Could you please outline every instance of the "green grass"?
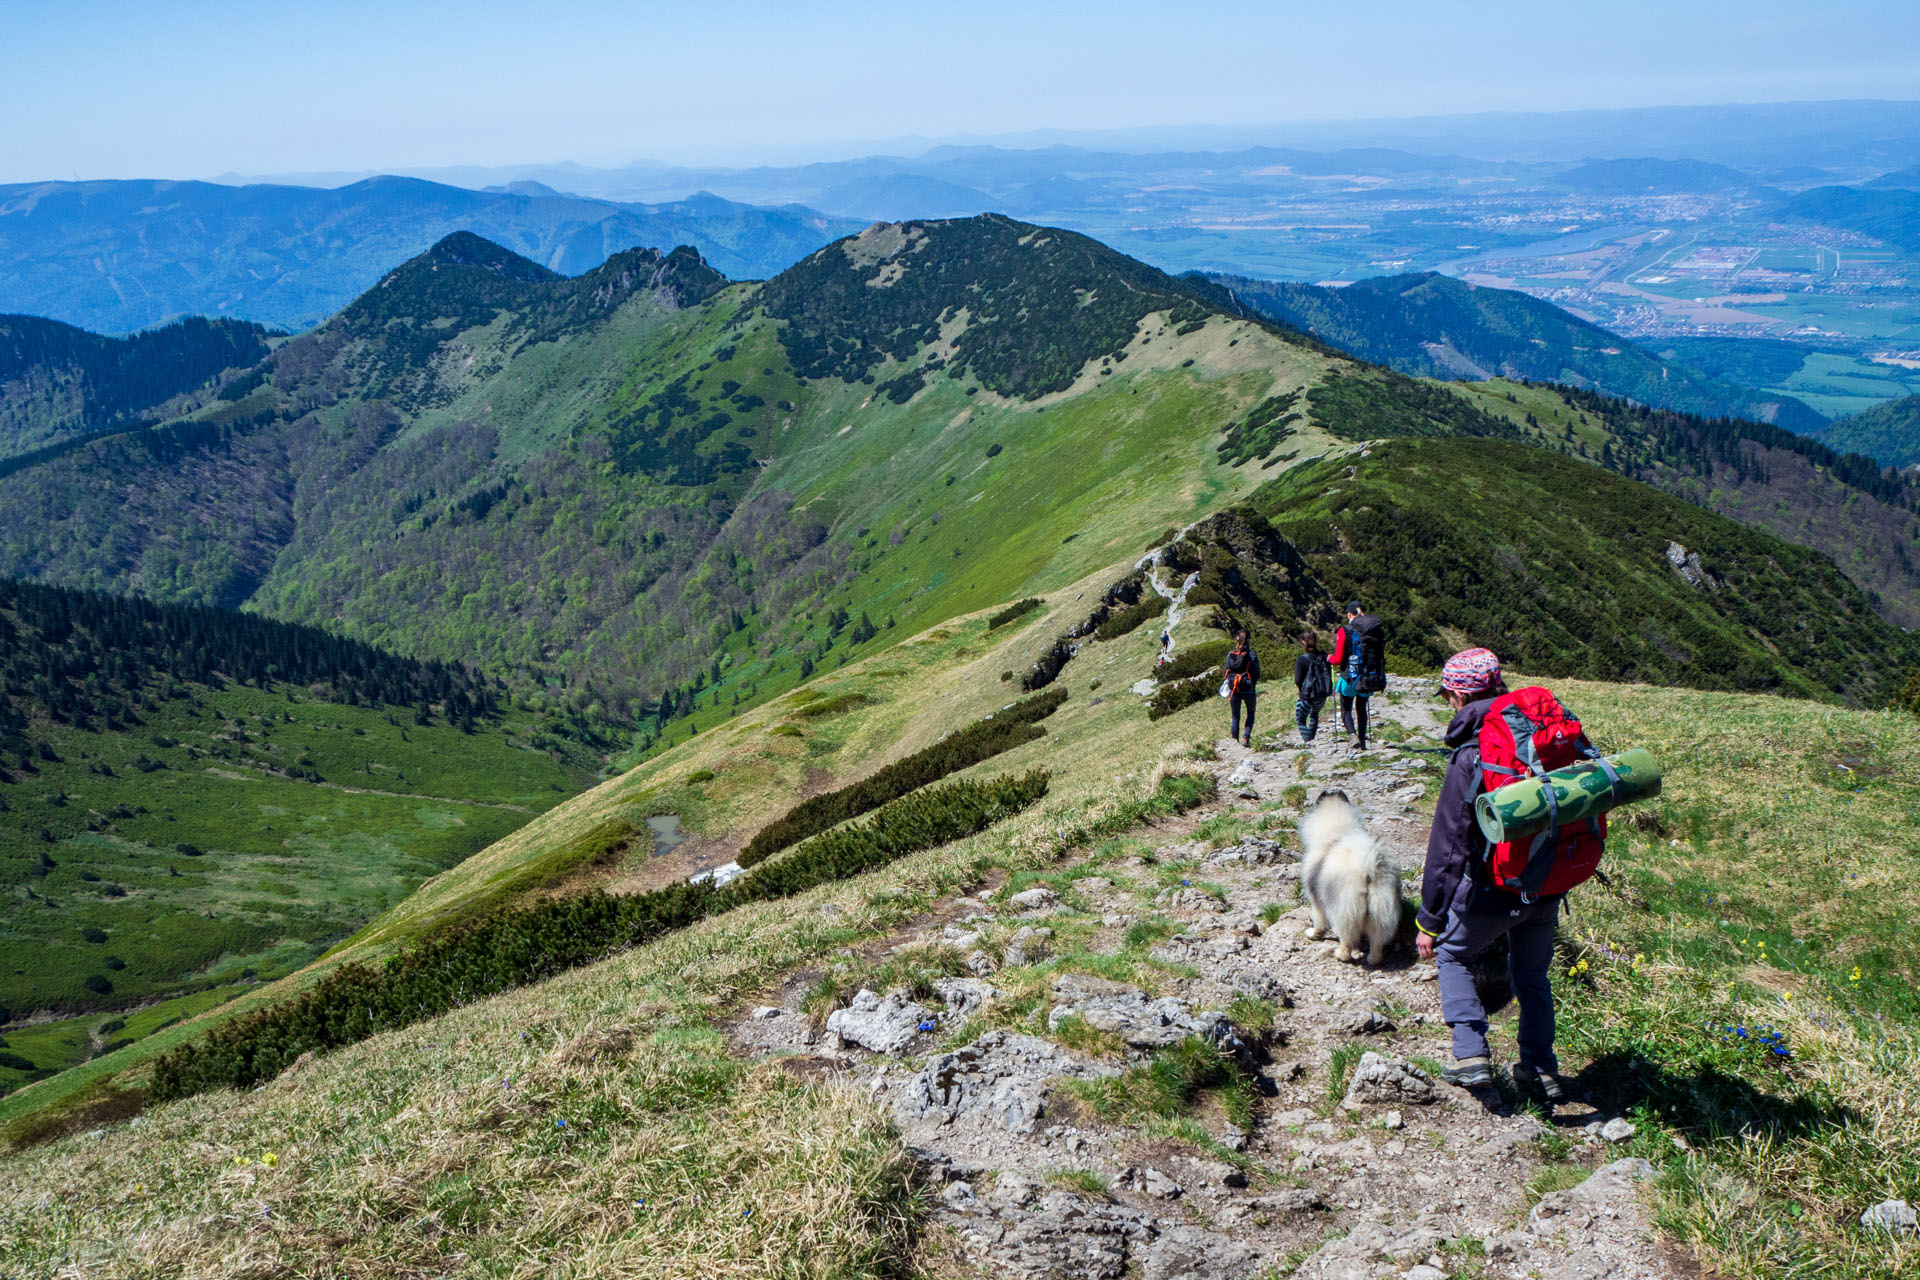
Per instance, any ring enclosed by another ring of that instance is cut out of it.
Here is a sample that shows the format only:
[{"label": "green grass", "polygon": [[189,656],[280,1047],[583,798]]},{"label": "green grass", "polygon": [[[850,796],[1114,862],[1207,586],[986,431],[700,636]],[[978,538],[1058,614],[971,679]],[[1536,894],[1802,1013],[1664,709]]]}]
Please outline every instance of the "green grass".
[{"label": "green grass", "polygon": [[[1861,1211],[1884,1198],[1920,1196],[1920,1114],[1911,1103],[1910,1080],[1920,1065],[1920,929],[1915,926],[1920,859],[1908,834],[1920,790],[1920,721],[1898,713],[1859,713],[1788,701],[1567,682],[1602,744],[1645,744],[1668,768],[1663,799],[1618,823],[1605,868],[1614,885],[1585,888],[1566,928],[1587,968],[1558,982],[1563,1046],[1602,1105],[1634,1112],[1648,1141],[1637,1151],[1663,1164],[1661,1222],[1722,1275],[1898,1277],[1920,1261],[1915,1245],[1865,1237],[1854,1224]],[[1692,1151],[1677,1154],[1661,1130],[1684,1136]]]},{"label": "green grass", "polygon": [[[445,1203],[473,1216],[469,1245],[487,1256],[553,1259],[579,1235],[563,1205],[591,1202],[615,1214],[616,1252],[716,1241],[725,1267],[743,1205],[697,1169],[712,1150],[771,1220],[773,1251],[796,1249],[802,1214],[842,1228],[833,1258],[910,1255],[878,1218],[821,1207],[887,1176],[886,1148],[830,1090],[797,1093],[777,1066],[733,1072],[707,1048],[703,1030],[799,969],[816,968],[844,992],[850,984],[922,986],[952,958],[924,952],[845,962],[941,897],[991,882],[1071,884],[1053,859],[1083,849],[1097,868],[1137,855],[1136,824],[1204,801],[1211,777],[1143,759],[1138,706],[1073,698],[1049,721],[1049,738],[1018,747],[993,769],[1053,761],[1062,771],[1046,802],[992,832],[778,905],[750,906],[590,967],[319,1058],[261,1092],[156,1107],[143,1128],[8,1157],[8,1192],[27,1201],[74,1181],[78,1161],[110,1160],[113,1183],[62,1201],[30,1247],[42,1258],[111,1232],[140,1241],[136,1213],[220,1215],[250,1189],[185,1176],[211,1137],[220,1161],[273,1149],[307,1174],[265,1189],[277,1211],[315,1231],[285,1243],[284,1266],[420,1255],[404,1214],[342,1232],[343,1212],[385,1186],[444,1188]],[[1913,1185],[1897,986],[1912,986],[1902,908],[1916,871],[1898,833],[1912,801],[1920,724],[1890,716],[1770,698],[1555,681],[1605,745],[1648,744],[1668,767],[1668,797],[1622,829],[1609,868],[1620,894],[1588,885],[1567,928],[1590,962],[1584,980],[1560,979],[1566,1066],[1647,1104],[1633,1151],[1663,1163],[1662,1211],[1675,1232],[1724,1274],[1897,1275],[1903,1261],[1847,1234],[1848,1214]],[[424,918],[516,862],[657,798],[703,767],[716,773],[700,821],[746,831],[787,803],[814,759],[774,735],[764,710],[544,816],[436,885],[395,923]],[[894,650],[880,701],[826,722],[855,768],[917,748],[955,719],[1002,705],[1004,653],[979,646],[984,619]],[[1189,1052],[1138,1067],[1095,1100],[1116,1122],[1214,1154],[1207,1131],[1243,1104],[1217,1063]],[[1150,918],[1130,925],[1118,957],[1087,953],[1082,919],[1057,916],[1057,952],[1043,964],[997,975],[1008,995],[970,1028],[1043,1024],[1052,976],[1082,969],[1153,987],[1156,969],[1144,955],[1176,926]],[[1732,1001],[1759,1001],[1774,1026],[1790,1026],[1756,989],[1757,937],[1794,960],[1795,1001],[1821,1005],[1789,1031],[1799,1057],[1784,1073],[1704,1030]],[[630,1213],[637,1187],[680,1177],[704,1198],[665,1229]],[[1738,1130],[1728,1101],[1769,1123],[1803,1106],[1851,1106],[1859,1119],[1845,1128]],[[1198,707],[1153,730],[1162,758],[1177,761],[1212,710]],[[591,1122],[578,1160],[561,1160],[555,1116]],[[1347,1047],[1326,1082],[1331,1106],[1362,1047]],[[1790,1222],[1796,1271],[1768,1270]],[[1665,1138],[1669,1125],[1687,1137],[1698,1165],[1682,1163]],[[1704,903],[1688,876],[1710,879],[1732,902]],[[86,1077],[102,1108],[108,1091],[130,1075]],[[120,1199],[136,1181],[152,1189],[148,1202]],[[1113,641],[1149,652],[1151,636]],[[1234,1011],[1251,1028],[1263,1010]]]},{"label": "green grass", "polygon": [[[43,733],[60,757],[7,789],[0,838],[31,855],[0,864],[0,1003],[20,1017],[33,1009],[108,1010],[255,977],[266,979],[289,973],[405,898],[416,886],[567,798],[586,780],[576,768],[520,745],[521,725],[467,735],[443,723],[419,727],[408,715],[315,701],[302,694],[233,687],[154,705],[138,728],[103,734],[49,726]],[[49,1051],[34,1057],[42,1068],[71,1063],[74,1055]],[[317,770],[322,784],[282,775],[280,769]],[[0,1089],[19,1082],[22,1073],[0,1071]],[[96,977],[111,985],[103,994],[84,985]]]},{"label": "green grass", "polygon": [[1368,1050],[1366,1045],[1358,1043],[1349,1043],[1337,1047],[1331,1055],[1328,1066],[1328,1074],[1323,1096],[1324,1108],[1329,1114],[1344,1099],[1353,1071],[1360,1058]]},{"label": "green grass", "polygon": [[1216,1099],[1233,1122],[1243,1128],[1250,1127],[1256,1090],[1251,1078],[1215,1046],[1196,1036],[1154,1053],[1147,1063],[1129,1068],[1116,1077],[1068,1081],[1062,1086],[1086,1104],[1098,1117],[1111,1123],[1130,1124],[1180,1117],[1192,1111],[1206,1096]]}]

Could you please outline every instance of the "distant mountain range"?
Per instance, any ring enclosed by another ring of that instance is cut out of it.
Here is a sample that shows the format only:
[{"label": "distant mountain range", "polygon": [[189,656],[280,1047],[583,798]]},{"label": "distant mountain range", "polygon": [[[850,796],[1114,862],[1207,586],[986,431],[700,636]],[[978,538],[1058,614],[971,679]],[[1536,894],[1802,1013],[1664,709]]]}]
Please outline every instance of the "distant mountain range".
[{"label": "distant mountain range", "polygon": [[338,310],[398,261],[419,253],[454,230],[474,231],[562,274],[578,275],[634,244],[689,244],[730,276],[763,279],[858,225],[805,208],[759,208],[705,195],[650,206],[562,195],[529,183],[516,190],[476,191],[409,178],[378,177],[335,189],[273,185],[227,186],[201,182],[135,181],[63,182],[0,186],[0,309],[45,316],[103,333],[130,332],[191,314],[235,317],[295,330],[307,328]]},{"label": "distant mountain range", "polygon": [[1213,278],[1256,314],[1306,333],[1354,356],[1416,376],[1448,379],[1504,377],[1588,387],[1645,404],[1711,417],[1742,417],[1803,433],[1818,430],[1828,421],[1796,398],[1761,393],[1659,356],[1547,302],[1521,292],[1476,286],[1444,275],[1421,273],[1365,280],[1339,288],[1218,276]]}]

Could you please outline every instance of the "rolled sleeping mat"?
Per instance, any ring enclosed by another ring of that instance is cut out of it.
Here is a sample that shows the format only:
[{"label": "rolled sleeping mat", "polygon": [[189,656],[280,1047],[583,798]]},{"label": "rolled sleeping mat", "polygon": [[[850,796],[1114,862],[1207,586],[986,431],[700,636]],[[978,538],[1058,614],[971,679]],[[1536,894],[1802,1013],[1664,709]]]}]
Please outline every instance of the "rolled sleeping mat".
[{"label": "rolled sleeping mat", "polygon": [[1479,827],[1490,842],[1499,843],[1522,839],[1554,826],[1565,827],[1598,815],[1620,805],[1653,798],[1661,794],[1661,774],[1652,754],[1644,748],[1634,748],[1615,755],[1586,760],[1545,774],[1514,782],[1476,797],[1475,812]]}]

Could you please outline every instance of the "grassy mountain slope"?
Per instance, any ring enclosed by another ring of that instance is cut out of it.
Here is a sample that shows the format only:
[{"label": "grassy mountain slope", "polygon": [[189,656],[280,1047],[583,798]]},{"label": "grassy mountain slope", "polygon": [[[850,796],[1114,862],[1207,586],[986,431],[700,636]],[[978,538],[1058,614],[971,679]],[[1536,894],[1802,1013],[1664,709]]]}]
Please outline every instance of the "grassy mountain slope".
[{"label": "grassy mountain slope", "polygon": [[1836,450],[1864,454],[1889,467],[1909,468],[1920,462],[1920,396],[1910,396],[1886,402],[1859,413],[1839,419],[1819,433],[1819,438]]},{"label": "grassy mountain slope", "polygon": [[1268,319],[1298,329],[1357,357],[1416,376],[1482,379],[1496,377],[1566,383],[1669,409],[1712,417],[1744,417],[1801,432],[1816,431],[1826,419],[1792,397],[1767,395],[1669,360],[1526,293],[1477,286],[1433,272],[1362,280],[1341,288],[1218,276],[1239,302]]},{"label": "grassy mountain slope", "polygon": [[[1212,700],[1152,724],[1122,685],[1151,664],[1154,634],[1145,628],[1089,647],[1065,669],[1070,696],[1040,738],[990,768],[1048,764],[1056,781],[1040,807],[984,834],[783,903],[742,909],[572,972],[309,1061],[255,1093],[210,1095],[151,1109],[145,1124],[6,1156],[8,1221],[34,1222],[8,1243],[37,1265],[84,1253],[110,1274],[131,1256],[179,1270],[217,1269],[246,1231],[250,1255],[288,1270],[469,1264],[608,1271],[680,1265],[774,1274],[804,1265],[835,1274],[881,1274],[920,1262],[904,1156],[879,1114],[843,1089],[734,1059],[723,1029],[764,994],[844,953],[884,952],[892,930],[956,893],[1021,875],[1004,889],[1084,875],[1061,857],[1105,856],[1113,874],[1173,885],[1187,864],[1124,865],[1157,843],[1150,828],[1127,840],[1158,759],[1219,732]],[[1568,1061],[1652,1132],[1667,1225],[1727,1275],[1763,1275],[1783,1257],[1847,1274],[1892,1275],[1894,1246],[1849,1233],[1848,1218],[1908,1175],[1913,1119],[1896,1101],[1914,1049],[1896,1020],[1909,1016],[1920,946],[1906,922],[1913,850],[1891,836],[1913,802],[1920,737],[1908,718],[1785,699],[1555,680],[1603,744],[1643,743],[1667,763],[1668,792],[1639,822],[1623,823],[1609,862],[1610,886],[1589,889],[1566,934],[1591,971],[1559,976]],[[998,671],[1019,666],[1085,610],[1099,576],[1062,592],[1009,633],[975,618],[954,622],[821,682],[823,694],[860,692],[868,699],[799,738],[775,733],[796,708],[764,707],[554,811],[541,821],[549,839],[617,817],[648,790],[698,794],[744,828],[798,794],[817,763],[844,778],[1004,703]],[[1797,1060],[1782,1068],[1721,1039],[1721,1023],[1785,1029]],[[1090,966],[1069,911],[1048,974]],[[1789,1122],[1808,1108],[1852,1117],[1815,1140]],[[1836,838],[1873,888],[1864,894],[1829,863]],[[1833,785],[1838,758],[1870,766],[1866,783]],[[279,1227],[265,1234],[247,1225],[263,1202]],[[1807,888],[1805,907],[1783,906],[1781,884]],[[51,1081],[0,1103],[13,1116]],[[191,1234],[156,1226],[190,1216],[208,1225]],[[1229,841],[1247,828],[1218,825],[1199,835]],[[1283,835],[1291,813],[1282,805],[1265,818]],[[419,1214],[438,1213],[443,1232],[420,1232]]]},{"label": "grassy mountain slope", "polygon": [[234,316],[293,329],[314,325],[347,303],[391,266],[459,230],[477,233],[564,274],[577,275],[635,244],[690,244],[729,275],[760,278],[773,273],[859,224],[796,206],[761,208],[702,195],[668,204],[636,205],[558,195],[475,191],[412,179],[380,176],[337,189],[160,181],[55,182],[0,186],[0,293],[12,307],[106,333],[132,331],[189,314]]},{"label": "grassy mountain slope", "polygon": [[[511,671],[532,703],[640,727],[642,746],[711,724],[806,677],[947,617],[1074,579],[1126,552],[1142,527],[1178,526],[1250,490],[1273,469],[1339,441],[1410,435],[1545,437],[1503,390],[1456,392],[1343,360],[1232,315],[1233,301],[1205,282],[1172,279],[1080,236],[986,217],[879,227],[820,251],[764,286],[730,285],[689,251],[635,251],[568,279],[472,236],[456,236],[395,270],[327,325],[277,350],[240,398],[205,407],[183,422],[103,441],[1,478],[0,568],[59,581],[260,610],[277,617],[331,624],[392,649]],[[1692,447],[1627,447],[1624,408],[1592,453],[1835,554],[1901,618],[1911,594],[1898,536],[1909,513],[1876,489],[1847,523],[1812,519],[1828,463],[1813,460],[1792,528],[1762,503],[1731,502]]]},{"label": "grassy mountain slope", "polygon": [[136,418],[162,418],[161,406],[225,372],[254,365],[268,354],[265,329],[237,321],[192,318],[125,338],[108,338],[51,320],[13,315],[0,317],[0,459],[65,442],[71,438],[124,428]]},{"label": "grassy mountain slope", "polygon": [[[0,637],[5,639],[0,729],[0,1025],[37,1016],[34,1026],[5,1032],[19,1062],[0,1071],[0,1090],[72,1064],[109,1043],[139,1037],[167,1018],[303,966],[337,940],[405,898],[420,881],[498,839],[578,789],[585,779],[537,718],[499,711],[486,683],[291,624],[0,581]],[[159,1001],[168,1011],[134,1017]]]},{"label": "grassy mountain slope", "polygon": [[1886,474],[1868,457],[1836,453],[1821,441],[1758,424],[1709,420],[1646,409],[1565,388],[1495,382],[1454,385],[1454,390],[1488,412],[1516,424],[1532,442],[1593,461],[1832,558],[1856,585],[1870,593],[1883,615],[1900,626],[1920,626],[1920,576],[1911,550],[1920,532],[1920,488],[1909,479]]},{"label": "grassy mountain slope", "polygon": [[[1394,622],[1393,648],[1429,668],[1468,643],[1484,644],[1529,672],[1722,689],[1775,690],[1801,697],[1842,694],[1869,706],[1885,705],[1920,659],[1920,642],[1880,618],[1866,596],[1822,557],[1634,481],[1602,473],[1584,462],[1519,444],[1487,441],[1406,440],[1377,445],[1364,457],[1332,458],[1290,469],[1254,494],[1247,506],[1268,519],[1304,560],[1327,601],[1357,597]],[[1704,578],[1688,579],[1670,558],[1674,545],[1700,554]]]}]

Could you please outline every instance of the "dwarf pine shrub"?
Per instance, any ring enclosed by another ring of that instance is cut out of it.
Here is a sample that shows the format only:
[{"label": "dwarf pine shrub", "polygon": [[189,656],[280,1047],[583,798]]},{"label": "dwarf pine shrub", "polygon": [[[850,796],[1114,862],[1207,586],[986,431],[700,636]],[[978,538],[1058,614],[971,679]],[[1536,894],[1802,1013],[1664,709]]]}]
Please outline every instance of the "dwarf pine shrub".
[{"label": "dwarf pine shrub", "polygon": [[1030,597],[1011,604],[988,618],[988,630],[996,629],[1014,621],[1042,605],[1045,601],[1035,597]]},{"label": "dwarf pine shrub", "polygon": [[1208,697],[1214,690],[1216,683],[1212,671],[1188,678],[1161,682],[1147,702],[1149,719],[1154,720],[1170,715]]},{"label": "dwarf pine shrub", "polygon": [[1154,678],[1161,683],[1190,677],[1220,669],[1225,657],[1231,648],[1231,641],[1218,640],[1198,644],[1177,652],[1169,663],[1155,671]]},{"label": "dwarf pine shrub", "polygon": [[1051,714],[1066,700],[1067,690],[1059,687],[1019,702],[991,718],[970,724],[932,745],[888,765],[856,783],[805,800],[758,832],[742,851],[737,861],[744,867],[752,867],[782,849],[896,799],[941,778],[1044,735],[1037,721]]},{"label": "dwarf pine shrub", "polygon": [[1096,639],[1103,640],[1112,639],[1127,634],[1166,611],[1168,602],[1157,595],[1152,595],[1113,613],[1095,628],[1094,634]]}]

